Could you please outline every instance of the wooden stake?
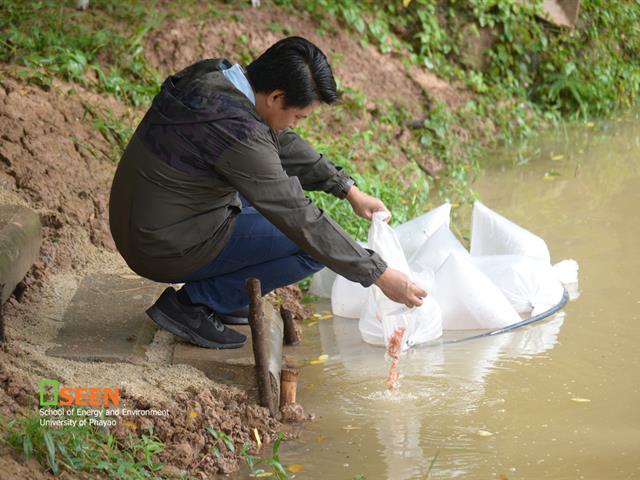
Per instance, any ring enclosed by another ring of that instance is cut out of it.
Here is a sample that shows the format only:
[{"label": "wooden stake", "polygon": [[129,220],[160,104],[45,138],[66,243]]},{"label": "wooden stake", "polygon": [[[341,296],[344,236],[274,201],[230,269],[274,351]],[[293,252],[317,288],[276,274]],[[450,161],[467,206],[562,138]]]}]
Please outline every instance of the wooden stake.
[{"label": "wooden stake", "polygon": [[280,398],[280,406],[281,408],[286,405],[291,404],[296,402],[297,387],[297,383],[300,369],[293,367],[283,367],[281,371]]},{"label": "wooden stake", "polygon": [[249,278],[246,282],[249,300],[249,324],[251,329],[253,349],[255,361],[256,374],[260,405],[268,409],[272,417],[276,417],[276,410],[268,365],[266,337],[263,307],[262,304],[261,285],[259,280],[255,278]]},{"label": "wooden stake", "polygon": [[294,345],[299,343],[302,339],[302,331],[300,327],[293,317],[292,313],[283,306],[281,306],[280,309],[281,316],[283,320],[284,334],[284,341],[285,345]]}]

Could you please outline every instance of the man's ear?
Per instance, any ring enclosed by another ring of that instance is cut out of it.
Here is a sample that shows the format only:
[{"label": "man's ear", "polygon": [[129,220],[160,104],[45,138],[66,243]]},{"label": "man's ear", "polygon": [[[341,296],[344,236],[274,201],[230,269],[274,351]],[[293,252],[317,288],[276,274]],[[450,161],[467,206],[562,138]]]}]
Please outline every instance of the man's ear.
[{"label": "man's ear", "polygon": [[282,90],[277,89],[269,93],[266,99],[266,103],[269,108],[271,108],[279,103],[284,103],[284,96],[285,92]]}]

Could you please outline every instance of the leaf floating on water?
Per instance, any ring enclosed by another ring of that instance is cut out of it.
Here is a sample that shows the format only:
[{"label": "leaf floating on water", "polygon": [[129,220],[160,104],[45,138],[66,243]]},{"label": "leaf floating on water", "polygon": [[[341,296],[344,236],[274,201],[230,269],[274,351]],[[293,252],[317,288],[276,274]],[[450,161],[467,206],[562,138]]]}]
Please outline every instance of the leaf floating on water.
[{"label": "leaf floating on water", "polygon": [[571,398],[571,401],[578,403],[587,403],[591,402],[591,400],[587,398],[573,397],[575,398]]},{"label": "leaf floating on water", "polygon": [[310,365],[318,365],[326,363],[327,359],[328,361],[329,356],[325,354],[322,354],[315,359],[310,361],[309,362]]},{"label": "leaf floating on water", "polygon": [[303,470],[304,468],[304,466],[300,464],[295,464],[288,466],[286,469],[292,473],[297,473]]},{"label": "leaf floating on water", "polygon": [[264,478],[271,477],[273,476],[273,472],[269,472],[261,471],[250,475],[250,477],[255,478]]},{"label": "leaf floating on water", "polygon": [[343,427],[343,430],[350,431],[355,430],[359,430],[360,428],[361,427],[353,426],[349,424]]},{"label": "leaf floating on water", "polygon": [[593,122],[588,122],[586,125],[587,128],[593,128],[595,125],[595,123]]},{"label": "leaf floating on water", "polygon": [[556,177],[560,176],[560,173],[552,170],[553,171],[549,171],[545,172],[544,177],[542,177],[546,180],[551,180],[555,178]]},{"label": "leaf floating on water", "polygon": [[475,433],[479,436],[482,437],[489,437],[494,435],[493,433],[485,430],[479,430]]},{"label": "leaf floating on water", "polygon": [[556,161],[562,160],[564,157],[564,155],[559,154],[561,155],[556,155],[551,157],[551,160]]}]

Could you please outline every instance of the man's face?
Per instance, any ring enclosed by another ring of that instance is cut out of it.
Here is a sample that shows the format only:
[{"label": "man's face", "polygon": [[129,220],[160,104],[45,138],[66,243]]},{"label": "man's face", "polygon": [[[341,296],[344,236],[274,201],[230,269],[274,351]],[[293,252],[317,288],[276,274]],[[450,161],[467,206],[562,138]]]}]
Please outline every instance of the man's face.
[{"label": "man's face", "polygon": [[256,97],[256,109],[258,113],[274,131],[279,132],[287,128],[294,128],[299,121],[309,116],[315,108],[321,104],[318,100],[305,107],[301,107],[285,106],[285,99],[284,92],[277,90],[268,94],[258,94]]}]

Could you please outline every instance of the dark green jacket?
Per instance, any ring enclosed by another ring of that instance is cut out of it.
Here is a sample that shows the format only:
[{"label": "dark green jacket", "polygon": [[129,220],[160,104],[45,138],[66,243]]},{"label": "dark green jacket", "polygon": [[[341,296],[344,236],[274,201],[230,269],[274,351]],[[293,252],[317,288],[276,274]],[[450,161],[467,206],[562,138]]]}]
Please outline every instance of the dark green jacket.
[{"label": "dark green jacket", "polygon": [[110,226],[117,248],[131,268],[139,274],[156,281],[176,281],[199,269],[215,258],[231,235],[235,220],[242,209],[238,193],[245,197],[256,209],[308,254],[331,269],[351,280],[369,286],[385,270],[386,265],[379,255],[360,246],[336,223],[305,197],[304,190],[320,190],[344,197],[350,185],[350,178],[293,132],[288,130],[276,135],[257,114],[253,104],[225,78],[221,70],[231,65],[225,60],[210,59],[199,62],[168,78],[127,146],[114,177],[110,200]]}]

